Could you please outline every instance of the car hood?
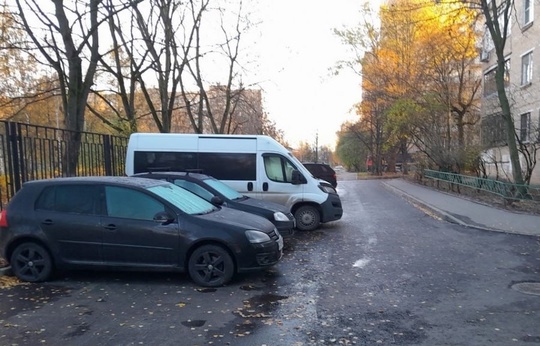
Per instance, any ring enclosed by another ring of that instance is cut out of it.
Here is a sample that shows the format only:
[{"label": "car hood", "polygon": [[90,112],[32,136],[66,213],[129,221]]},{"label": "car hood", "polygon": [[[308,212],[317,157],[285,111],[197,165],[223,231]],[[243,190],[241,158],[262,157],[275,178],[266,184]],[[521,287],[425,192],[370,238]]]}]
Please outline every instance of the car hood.
[{"label": "car hood", "polygon": [[229,208],[225,207],[222,207],[218,210],[207,214],[199,215],[197,216],[210,221],[225,224],[231,226],[240,228],[245,230],[249,229],[262,231],[266,233],[271,233],[274,229],[275,226],[268,220],[260,216],[253,214]]},{"label": "car hood", "polygon": [[281,212],[285,214],[289,213],[291,211],[285,206],[277,203],[259,199],[247,197],[241,200],[235,200],[235,202],[239,203],[253,207],[270,210],[274,212]]}]

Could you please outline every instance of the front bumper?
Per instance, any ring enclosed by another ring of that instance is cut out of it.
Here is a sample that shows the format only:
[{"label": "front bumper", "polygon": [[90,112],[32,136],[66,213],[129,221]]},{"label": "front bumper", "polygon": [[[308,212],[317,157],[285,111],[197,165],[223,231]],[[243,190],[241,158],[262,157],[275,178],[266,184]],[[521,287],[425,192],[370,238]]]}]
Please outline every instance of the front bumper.
[{"label": "front bumper", "polygon": [[256,270],[271,266],[277,264],[282,257],[283,253],[283,237],[278,234],[276,239],[265,243],[257,244],[252,244],[254,250],[249,258],[246,256],[242,256],[244,260],[238,263],[238,272],[244,272]]},{"label": "front bumper", "polygon": [[295,231],[296,223],[296,221],[292,213],[290,213],[286,216],[290,219],[287,221],[274,221],[274,224],[279,233],[284,237],[288,237],[293,235]]},{"label": "front bumper", "polygon": [[322,203],[321,207],[322,211],[321,220],[322,223],[338,220],[342,218],[343,212],[342,204],[340,198],[338,194],[328,194],[328,197],[326,201]]}]

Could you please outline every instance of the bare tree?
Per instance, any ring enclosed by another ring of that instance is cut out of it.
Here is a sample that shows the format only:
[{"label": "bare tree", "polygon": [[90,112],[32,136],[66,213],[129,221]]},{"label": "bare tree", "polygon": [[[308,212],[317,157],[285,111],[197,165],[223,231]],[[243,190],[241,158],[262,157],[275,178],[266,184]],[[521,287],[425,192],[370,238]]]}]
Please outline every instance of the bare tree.
[{"label": "bare tree", "polygon": [[70,176],[75,175],[80,147],[81,133],[84,129],[84,117],[86,104],[90,89],[93,83],[99,57],[99,39],[98,28],[103,19],[99,17],[102,0],[74,1],[69,9],[62,0],[52,0],[52,12],[48,11],[49,7],[43,5],[43,1],[31,0],[16,0],[19,18],[22,26],[47,64],[56,72],[59,82],[64,126],[66,130],[66,149],[64,153],[64,174]]},{"label": "bare tree", "polygon": [[[232,119],[237,111],[243,108],[237,106],[250,98],[244,94],[250,91],[246,91],[241,80],[241,37],[252,25],[244,11],[243,2],[240,0],[237,4],[237,8],[224,8],[219,6],[213,9],[213,15],[217,15],[219,22],[219,30],[222,36],[222,41],[217,43],[207,51],[202,43],[203,37],[199,26],[195,28],[195,43],[192,48],[195,54],[187,60],[187,69],[190,74],[181,77],[181,89],[188,117],[195,132],[200,133],[206,131],[205,126],[209,125],[209,131],[215,133],[234,133],[233,123]],[[224,72],[220,80],[213,83],[208,73],[204,73],[204,66],[209,67],[208,63],[214,64],[218,61]],[[221,90],[220,102],[213,101],[211,90],[217,88]],[[196,85],[197,92],[190,91],[190,85]],[[188,56],[188,47],[183,46],[184,55]],[[262,112],[258,115],[262,117]],[[220,82],[224,79],[225,83]]]},{"label": "bare tree", "polygon": [[[242,33],[249,28],[249,22],[243,12],[242,1],[238,2],[238,8],[232,9],[218,6],[210,7],[210,0],[190,0],[185,2],[177,0],[151,0],[150,3],[144,2],[132,6],[133,26],[136,30],[123,28],[117,24],[110,26],[114,38],[111,52],[115,60],[111,63],[103,58],[102,63],[107,71],[113,74],[118,81],[118,92],[121,97],[132,130],[136,129],[135,119],[145,116],[140,112],[135,116],[133,105],[135,101],[132,95],[139,90],[144,95],[146,114],[150,115],[159,132],[171,132],[173,121],[190,124],[194,132],[234,133],[241,124],[235,122],[242,117],[234,116],[246,108],[244,103],[251,98],[244,96],[246,92],[240,79],[240,45]],[[221,34],[221,40],[217,41],[207,33],[217,29]],[[120,52],[128,57],[129,63],[119,60]],[[216,77],[216,66],[220,67],[217,71],[226,72]],[[216,87],[220,92],[216,93]]]},{"label": "bare tree", "polygon": [[[140,113],[140,107],[137,106],[138,82],[143,71],[143,65],[149,52],[142,50],[142,56],[137,59],[132,58],[137,45],[134,38],[135,22],[134,11],[126,11],[123,6],[120,11],[114,6],[115,0],[107,0],[105,8],[107,12],[109,30],[111,42],[110,50],[100,56],[98,71],[113,78],[104,84],[106,89],[97,90],[93,89],[94,95],[108,106],[115,118],[103,114],[89,105],[89,110],[104,123],[118,132],[128,134],[137,131],[137,117]],[[131,2],[128,8],[142,2],[142,0]],[[129,23],[129,25],[122,25],[122,23]]]},{"label": "bare tree", "polygon": [[[142,3],[133,7],[136,26],[139,32],[142,45],[137,45],[135,49],[128,52],[133,60],[139,61],[137,69],[137,73],[133,76],[137,81],[145,98],[151,115],[160,132],[171,132],[173,112],[176,106],[176,100],[180,90],[182,78],[190,52],[195,42],[196,34],[208,5],[209,0],[196,1],[190,0],[186,3],[178,0],[152,0],[148,3]],[[156,81],[157,89],[152,88],[152,81]],[[150,76],[150,83],[146,78]]]},{"label": "bare tree", "polygon": [[505,74],[507,73],[506,60],[506,46],[514,9],[514,0],[501,0],[497,1],[485,0],[472,0],[463,2],[467,5],[478,10],[481,15],[493,45],[496,58],[496,65],[495,80],[501,113],[500,114],[506,127],[507,143],[509,149],[510,159],[512,165],[513,179],[516,184],[524,184],[524,179],[519,156],[518,139],[518,135],[516,131],[510,103],[506,88]]}]

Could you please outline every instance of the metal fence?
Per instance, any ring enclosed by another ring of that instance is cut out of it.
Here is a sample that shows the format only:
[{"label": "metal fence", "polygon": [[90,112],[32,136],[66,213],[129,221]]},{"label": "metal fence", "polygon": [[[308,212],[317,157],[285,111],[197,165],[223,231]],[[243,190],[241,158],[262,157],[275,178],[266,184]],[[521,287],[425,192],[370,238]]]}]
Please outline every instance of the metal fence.
[{"label": "metal fence", "polygon": [[[65,154],[69,147],[65,141],[66,135],[69,131],[56,128],[4,121],[0,121],[0,209],[4,206],[25,181],[67,176],[64,158],[69,156]],[[117,136],[87,132],[81,132],[81,143],[76,172],[76,176],[101,175],[124,175],[125,159],[128,138]]]},{"label": "metal fence", "polygon": [[422,170],[425,177],[458,185],[489,192],[510,200],[527,200],[540,201],[540,186],[514,184],[506,182],[490,179],[481,178],[473,176],[462,175],[453,173],[428,170]]}]

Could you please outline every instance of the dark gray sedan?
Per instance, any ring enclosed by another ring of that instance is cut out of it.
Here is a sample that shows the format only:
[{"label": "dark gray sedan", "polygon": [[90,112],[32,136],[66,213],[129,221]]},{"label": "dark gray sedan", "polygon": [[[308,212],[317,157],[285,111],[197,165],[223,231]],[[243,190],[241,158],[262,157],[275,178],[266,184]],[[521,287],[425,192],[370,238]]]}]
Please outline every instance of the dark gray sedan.
[{"label": "dark gray sedan", "polygon": [[243,195],[229,186],[213,177],[201,173],[185,172],[152,172],[150,173],[141,173],[133,175],[135,177],[141,177],[164,180],[184,188],[198,195],[208,201],[218,206],[222,205],[231,208],[255,214],[264,217],[274,224],[282,236],[289,236],[294,234],[295,222],[294,217],[288,208],[280,204],[269,201],[253,198]]},{"label": "dark gray sedan", "polygon": [[219,286],[228,283],[235,273],[264,268],[276,264],[282,256],[283,239],[272,223],[262,217],[227,208],[218,208],[197,195],[168,182],[141,178],[115,177],[77,177],[32,181],[25,183],[0,214],[0,255],[9,261],[13,271],[21,280],[33,282],[47,280],[55,269],[65,268],[69,269],[90,268],[130,270],[155,270],[187,272],[196,283],[203,286]]}]

